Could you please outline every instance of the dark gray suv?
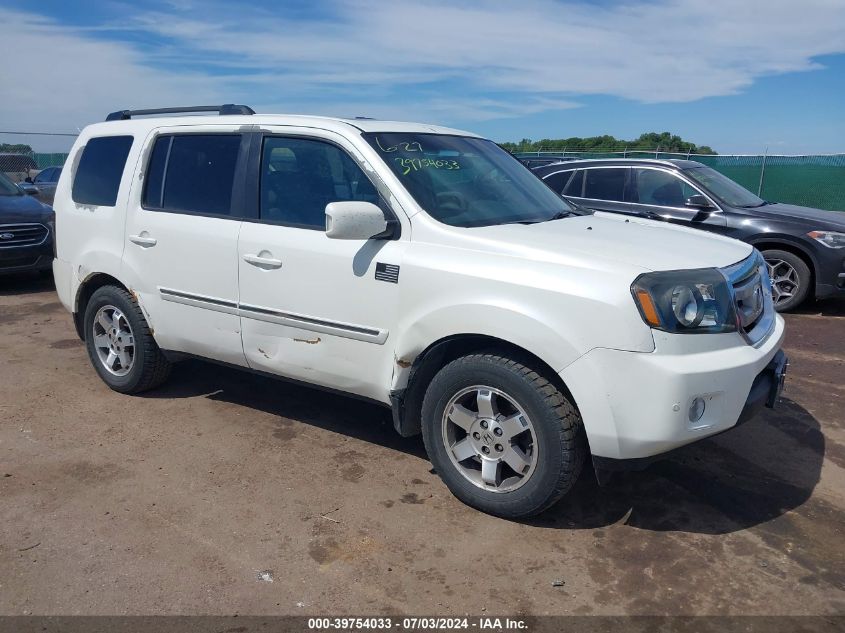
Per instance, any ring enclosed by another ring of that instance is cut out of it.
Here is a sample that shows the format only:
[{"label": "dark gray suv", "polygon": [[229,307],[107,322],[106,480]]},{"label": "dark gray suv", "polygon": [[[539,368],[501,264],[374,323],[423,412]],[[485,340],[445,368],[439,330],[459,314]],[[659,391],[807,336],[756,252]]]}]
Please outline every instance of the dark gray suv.
[{"label": "dark gray suv", "polygon": [[748,242],[762,252],[772,277],[775,306],[778,311],[787,311],[796,307],[809,297],[845,296],[845,213],[765,201],[720,173],[695,161],[638,159],[595,159],[548,165],[533,170],[551,188],[581,206],[591,210],[642,216],[710,231]]}]

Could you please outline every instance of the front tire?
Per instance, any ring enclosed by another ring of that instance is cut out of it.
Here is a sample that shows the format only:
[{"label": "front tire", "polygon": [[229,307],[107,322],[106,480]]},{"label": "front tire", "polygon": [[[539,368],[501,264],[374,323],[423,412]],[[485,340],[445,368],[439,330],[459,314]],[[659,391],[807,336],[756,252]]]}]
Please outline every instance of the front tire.
[{"label": "front tire", "polygon": [[508,518],[518,518],[536,515],[553,505],[571,489],[581,471],[586,451],[586,442],[579,413],[567,396],[528,362],[493,353],[464,356],[446,365],[434,378],[428,388],[422,405],[423,437],[429,457],[444,482],[454,495],[466,504],[493,515]]},{"label": "front tire", "polygon": [[123,393],[139,393],[156,387],[165,381],[169,374],[171,366],[155,342],[139,304],[125,289],[115,286],[104,286],[94,292],[86,307],[83,324],[86,347],[91,362],[100,377],[111,389]]},{"label": "front tire", "polygon": [[803,259],[791,252],[775,249],[762,252],[772,279],[774,307],[779,312],[787,312],[799,306],[808,297],[811,283],[811,271]]}]

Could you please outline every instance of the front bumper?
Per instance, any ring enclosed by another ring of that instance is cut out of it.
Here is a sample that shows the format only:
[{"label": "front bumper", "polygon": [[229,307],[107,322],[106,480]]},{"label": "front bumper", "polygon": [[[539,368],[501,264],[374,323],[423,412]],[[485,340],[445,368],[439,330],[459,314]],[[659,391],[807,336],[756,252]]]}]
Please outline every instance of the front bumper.
[{"label": "front bumper", "polygon": [[[593,457],[624,460],[649,458],[724,431],[753,416],[772,398],[771,375],[783,376],[785,357],[780,350],[784,335],[783,317],[777,316],[771,332],[756,347],[744,343],[737,334],[665,335],[663,341],[657,340],[655,352],[641,353],[607,349],[593,349],[561,372],[561,378],[570,390],[581,413]],[[700,419],[691,422],[688,411],[696,398],[705,400],[705,410]]]},{"label": "front bumper", "polygon": [[43,244],[32,246],[0,248],[0,275],[52,269],[53,253],[51,235]]},{"label": "front bumper", "polygon": [[[735,425],[721,432],[727,432],[758,415],[765,408],[775,408],[784,386],[789,363],[785,354],[781,349],[765,369],[755,378],[745,404]],[[637,458],[617,459],[592,455],[593,464],[601,483],[604,479],[601,471],[608,472],[614,472],[632,470],[642,470],[655,461],[667,457],[667,453]]]},{"label": "front bumper", "polygon": [[820,246],[815,254],[816,262],[816,281],[815,294],[816,298],[821,298],[845,295],[845,249],[839,248],[834,249]]}]

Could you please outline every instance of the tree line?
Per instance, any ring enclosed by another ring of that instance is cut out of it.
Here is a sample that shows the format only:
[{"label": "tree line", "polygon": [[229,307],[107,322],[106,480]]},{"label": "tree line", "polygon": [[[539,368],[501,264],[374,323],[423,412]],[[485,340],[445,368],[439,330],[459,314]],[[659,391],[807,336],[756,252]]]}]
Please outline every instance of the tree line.
[{"label": "tree line", "polygon": [[517,142],[506,142],[499,144],[505,149],[511,152],[527,152],[544,150],[559,151],[588,151],[590,152],[651,150],[658,149],[663,152],[703,154],[717,154],[709,145],[697,145],[669,132],[649,132],[640,135],[636,140],[628,140],[618,139],[609,135],[590,137],[572,137],[564,139],[543,139],[535,141],[527,138]]},{"label": "tree line", "polygon": [[0,143],[0,153],[30,154],[34,150],[32,150],[31,146],[24,144],[16,144]]}]

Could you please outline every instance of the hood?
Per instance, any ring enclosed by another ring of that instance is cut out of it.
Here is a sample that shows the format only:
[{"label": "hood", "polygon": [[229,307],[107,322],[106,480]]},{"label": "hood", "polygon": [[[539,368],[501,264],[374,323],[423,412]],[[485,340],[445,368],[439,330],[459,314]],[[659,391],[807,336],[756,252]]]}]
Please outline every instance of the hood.
[{"label": "hood", "polygon": [[13,196],[0,195],[0,224],[41,221],[49,218],[52,213],[52,209],[42,204],[36,199],[29,195]]},{"label": "hood", "polygon": [[758,217],[767,217],[780,220],[794,218],[798,224],[807,225],[808,230],[832,230],[845,231],[845,211],[830,211],[781,203],[771,203],[760,207],[749,209],[747,211]]},{"label": "hood", "polygon": [[600,212],[592,215],[566,218],[554,221],[526,225],[512,224],[473,228],[474,236],[487,242],[494,241],[499,246],[515,255],[538,260],[556,260],[575,254],[597,264],[599,260],[636,267],[645,271],[654,271],[725,267],[743,260],[753,252],[752,247],[746,243],[702,231],[645,219]]}]

